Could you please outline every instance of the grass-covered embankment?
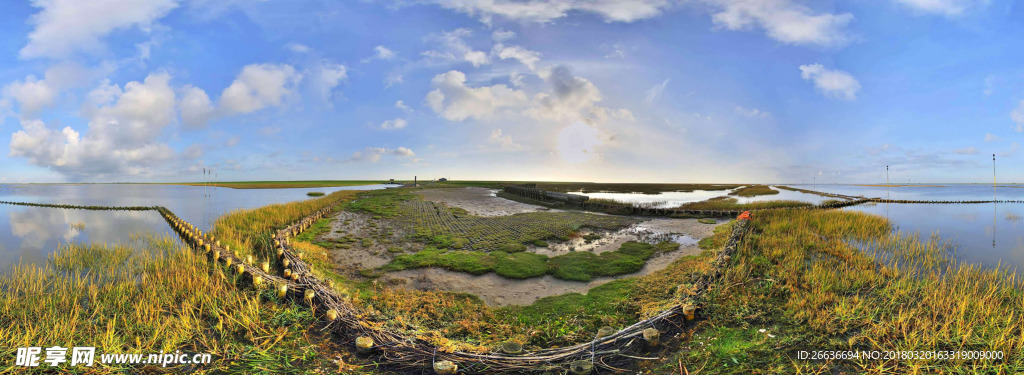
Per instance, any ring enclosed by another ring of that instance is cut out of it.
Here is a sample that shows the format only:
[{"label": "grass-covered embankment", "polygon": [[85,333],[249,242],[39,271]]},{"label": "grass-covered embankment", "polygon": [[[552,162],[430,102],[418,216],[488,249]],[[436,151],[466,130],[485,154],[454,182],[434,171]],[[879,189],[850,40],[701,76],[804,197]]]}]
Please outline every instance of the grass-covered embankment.
[{"label": "grass-covered embankment", "polygon": [[[8,361],[4,366],[13,365],[16,347],[96,346],[96,362],[104,354],[182,352],[211,354],[213,362],[209,365],[168,367],[167,371],[196,371],[235,373],[279,373],[299,371],[334,371],[340,368],[332,359],[337,347],[324,335],[319,334],[315,317],[308,308],[280,299],[270,290],[255,290],[241,286],[240,277],[210,264],[206,258],[168,238],[143,237],[122,245],[63,244],[43,265],[17,265],[0,277],[0,351]],[[140,367],[116,366],[71,367],[66,363],[58,367],[20,367],[15,370],[27,373],[84,372],[101,374],[138,372]]]},{"label": "grass-covered embankment", "polygon": [[211,186],[241,189],[269,189],[294,188],[342,187],[381,184],[387,182],[379,180],[308,180],[304,181],[239,181],[195,182],[169,183],[173,185],[204,186]]},{"label": "grass-covered embankment", "polygon": [[752,185],[748,186],[745,186],[734,191],[729,194],[742,197],[750,197],[766,195],[774,195],[779,194],[779,191],[773,189],[769,186],[765,185]]},{"label": "grass-covered embankment", "polygon": [[312,213],[325,207],[340,206],[354,198],[359,191],[341,190],[322,197],[294,202],[270,205],[252,209],[237,210],[222,216],[215,221],[212,234],[225,245],[230,245],[231,251],[240,257],[251,255],[258,257],[272,259],[277,257],[273,255],[273,242],[270,235],[275,231],[299,220]]},{"label": "grass-covered embankment", "polygon": [[679,209],[690,210],[750,210],[780,208],[786,208],[809,207],[814,205],[808,202],[785,200],[777,200],[759,201],[744,203],[739,203],[736,198],[726,197],[716,197],[704,201],[687,203],[679,207]]},{"label": "grass-covered embankment", "polygon": [[376,217],[393,220],[396,226],[403,228],[416,240],[439,249],[473,250],[487,252],[508,250],[526,244],[549,240],[565,241],[583,227],[603,230],[614,230],[623,228],[639,221],[629,217],[590,214],[579,212],[534,212],[494,217],[481,217],[470,215],[461,209],[448,207],[442,204],[419,200],[415,194],[403,188],[362,192],[358,198],[346,207],[350,210],[372,214]]},{"label": "grass-covered embankment", "polygon": [[[1020,280],[1007,270],[989,269],[961,263],[950,256],[947,244],[903,234],[892,235],[885,218],[861,213],[830,210],[781,210],[756,213],[747,236],[718,284],[703,301],[708,306],[701,332],[679,353],[660,368],[662,372],[677,371],[679,367],[713,369],[715,373],[1014,373],[1024,368],[1024,294]],[[889,359],[799,360],[800,350],[877,351],[1003,351],[1004,360],[930,359]]]}]

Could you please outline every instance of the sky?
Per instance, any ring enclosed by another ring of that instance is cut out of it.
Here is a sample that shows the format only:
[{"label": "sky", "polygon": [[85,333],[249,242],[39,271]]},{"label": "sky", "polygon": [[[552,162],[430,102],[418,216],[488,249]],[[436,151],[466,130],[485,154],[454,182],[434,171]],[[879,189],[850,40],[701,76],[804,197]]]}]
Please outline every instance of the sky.
[{"label": "sky", "polygon": [[166,182],[203,180],[203,170],[212,170],[218,180],[423,179],[642,182],[884,183],[888,164],[891,182],[992,182],[993,153],[1000,182],[1024,182],[1024,8],[1009,0],[352,0],[348,1],[136,0],[38,0],[0,2],[0,182]]}]

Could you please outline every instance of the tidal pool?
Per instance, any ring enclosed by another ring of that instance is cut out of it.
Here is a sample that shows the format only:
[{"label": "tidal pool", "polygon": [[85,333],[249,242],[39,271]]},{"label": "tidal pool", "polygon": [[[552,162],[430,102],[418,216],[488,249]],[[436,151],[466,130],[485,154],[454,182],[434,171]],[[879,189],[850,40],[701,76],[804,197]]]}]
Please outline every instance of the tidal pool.
[{"label": "tidal pool", "polygon": [[[311,198],[305,194],[313,190],[328,193],[340,190],[361,190],[382,189],[388,185],[370,185],[320,188],[266,189],[238,189],[196,186],[133,184],[0,184],[0,200],[22,202],[58,204],[112,206],[163,206],[206,231],[219,216],[230,211]],[[170,228],[156,211],[96,211],[23,206],[0,204],[0,273],[19,262],[41,264],[61,243],[82,242],[118,243],[128,241],[131,234],[144,232],[173,234]]]},{"label": "tidal pool", "polygon": [[[584,195],[594,199],[607,199],[627,203],[647,205],[653,205],[653,208],[675,208],[687,203],[697,202],[728,195],[735,189],[727,190],[698,190],[687,192],[664,192],[657,194],[627,193],[593,193],[571,192],[570,194]],[[778,194],[749,197],[729,196],[736,199],[740,203],[745,203],[758,201],[781,200],[789,200],[802,201],[817,204],[833,198],[812,194],[780,189],[775,186],[771,188],[780,192]]]}]

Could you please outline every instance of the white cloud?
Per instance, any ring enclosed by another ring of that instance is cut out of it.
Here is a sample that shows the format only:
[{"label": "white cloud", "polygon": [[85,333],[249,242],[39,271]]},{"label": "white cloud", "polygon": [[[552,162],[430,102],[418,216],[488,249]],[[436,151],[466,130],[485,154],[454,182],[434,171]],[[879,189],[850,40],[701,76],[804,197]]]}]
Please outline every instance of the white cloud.
[{"label": "white cloud", "polygon": [[347,80],[347,69],[345,65],[333,63],[323,59],[319,67],[319,80],[313,83],[319,88],[321,97],[325,102],[329,102],[331,100],[332,90],[336,87],[343,81]]},{"label": "white cloud", "polygon": [[627,120],[633,120],[632,113],[624,109],[610,110],[597,104],[604,99],[597,87],[587,79],[573,75],[568,66],[561,65],[551,68],[540,69],[539,76],[545,80],[551,88],[550,92],[539,93],[534,96],[534,107],[526,112],[538,119],[549,119],[565,123],[581,120],[593,124],[603,123],[611,117]]},{"label": "white cloud", "polygon": [[799,68],[803,79],[812,81],[817,89],[822,93],[827,96],[843,100],[855,100],[857,93],[861,87],[858,81],[851,75],[845,71],[837,70],[829,70],[820,64],[812,64],[808,65],[801,65]]},{"label": "white cloud", "polygon": [[643,101],[649,105],[654,103],[663,93],[670,79],[665,79],[662,83],[652,86],[646,93]]},{"label": "white cloud", "polygon": [[35,27],[28,35],[29,43],[20,50],[20,57],[25,58],[48,57],[57,58],[66,57],[78,51],[95,51],[104,48],[101,39],[113,31],[137,28],[147,33],[155,21],[163,17],[178,5],[176,0],[123,1],[111,0],[96,0],[90,1],[68,0],[33,0],[32,5],[43,10],[31,17],[29,21]]},{"label": "white cloud", "polygon": [[73,63],[62,63],[51,67],[46,71],[43,80],[38,79],[33,75],[27,76],[24,80],[12,82],[4,86],[0,93],[0,100],[7,102],[13,99],[18,104],[22,117],[33,117],[41,109],[51,106],[57,98],[62,90],[77,86],[82,83],[87,74],[85,70]]},{"label": "white cloud", "polygon": [[379,45],[374,48],[376,54],[375,55],[376,58],[384,60],[390,60],[395,57],[395,53],[391,50],[382,45]]},{"label": "white cloud", "polygon": [[231,147],[236,146],[239,142],[241,137],[237,136],[231,136],[224,144],[225,147]]},{"label": "white cloud", "polygon": [[492,34],[492,40],[500,43],[515,38],[516,34],[515,32],[506,30],[498,29],[500,30],[495,30]]},{"label": "white cloud", "polygon": [[493,49],[494,53],[502,60],[509,59],[516,59],[528,67],[531,71],[535,70],[536,63],[540,60],[540,54],[537,52],[529,50],[519,46],[505,46],[501,44],[496,44]]},{"label": "white cloud", "polygon": [[522,87],[524,83],[523,80],[525,76],[516,72],[512,72],[509,76],[509,83],[516,87]]},{"label": "white cloud", "polygon": [[984,80],[984,86],[983,93],[987,96],[992,94],[994,86],[995,80],[995,76],[993,75],[988,75]]},{"label": "white cloud", "polygon": [[395,108],[405,111],[410,111],[412,110],[409,106],[405,105],[403,101],[402,100],[398,100],[395,104]]},{"label": "white cloud", "polygon": [[979,151],[974,147],[966,147],[968,148],[957,149],[953,151],[955,154],[966,155],[974,155],[979,153]]},{"label": "white cloud", "polygon": [[245,66],[230,86],[223,91],[220,98],[220,104],[221,108],[231,114],[240,113],[250,113],[268,107],[281,105],[284,98],[290,94],[302,77],[292,66],[283,64],[279,65],[271,64],[254,64]]},{"label": "white cloud", "polygon": [[755,108],[748,109],[740,106],[736,106],[735,111],[740,114],[746,117],[751,118],[767,118],[771,116],[771,114],[760,110]]},{"label": "white cloud", "polygon": [[607,22],[631,22],[656,16],[671,5],[669,0],[518,0],[434,0],[438,5],[477,17],[483,22],[490,23],[494,16],[498,16],[519,22],[535,22],[544,23],[568,16],[570,12],[576,11],[592,13],[600,16]]},{"label": "white cloud", "polygon": [[399,147],[394,149],[379,147],[369,147],[363,150],[355,152],[348,160],[350,162],[361,162],[365,161],[370,162],[378,162],[382,156],[387,155],[404,158],[415,158],[415,153],[411,149],[404,147]]},{"label": "white cloud", "polygon": [[50,168],[71,177],[125,175],[146,175],[154,173],[156,167],[175,157],[175,151],[162,141],[163,129],[174,121],[175,113],[175,94],[169,84],[170,74],[162,73],[152,73],[142,82],[128,82],[123,89],[106,81],[90,93],[88,102],[82,112],[89,119],[88,129],[84,135],[68,126],[59,131],[50,129],[40,120],[22,121],[22,130],[14,133],[9,145],[11,157],[25,157],[30,164]]},{"label": "white cloud", "polygon": [[426,99],[427,103],[434,112],[449,120],[460,121],[470,118],[477,119],[490,117],[505,109],[527,106],[529,99],[525,92],[519,90],[511,89],[507,85],[497,84],[492,86],[475,88],[467,86],[465,74],[459,71],[453,70],[433,77],[432,84],[436,89],[427,94]]},{"label": "white cloud", "polygon": [[423,52],[422,55],[429,60],[451,63],[456,62],[469,62],[475,67],[491,63],[488,56],[485,52],[475,50],[465,43],[464,38],[470,37],[472,33],[469,29],[461,28],[451,31],[429,36],[427,39],[438,44],[438,49]]},{"label": "white cloud", "polygon": [[793,0],[694,0],[702,3],[712,9],[712,21],[718,27],[730,30],[745,30],[753,28],[763,29],[769,37],[784,43],[803,45],[838,46],[846,44],[849,40],[844,29],[855,18],[850,14],[819,13]]},{"label": "white cloud", "polygon": [[515,142],[509,135],[503,134],[502,129],[493,129],[488,139],[488,143],[499,147],[503,149],[509,150],[513,150],[522,148],[522,146]]},{"label": "white cloud", "polygon": [[1013,122],[1016,123],[1016,132],[1024,132],[1024,100],[1022,100],[1016,108],[1012,111],[1010,115]]},{"label": "white cloud", "polygon": [[389,88],[397,84],[401,84],[403,81],[403,76],[400,74],[389,74],[385,79],[384,84],[385,82],[385,88]]},{"label": "white cloud", "polygon": [[927,13],[938,14],[946,16],[957,16],[963,14],[971,8],[978,7],[985,7],[989,2],[988,0],[895,0],[895,1],[913,9]]},{"label": "white cloud", "polygon": [[182,90],[182,97],[179,106],[181,113],[182,122],[186,127],[197,128],[205,127],[208,121],[214,117],[215,113],[215,109],[206,92],[199,88],[187,84]]},{"label": "white cloud", "polygon": [[625,120],[633,120],[632,112],[624,109],[613,110],[597,105],[603,98],[600,92],[594,84],[585,78],[574,76],[567,66],[539,69],[538,75],[550,87],[550,91],[539,92],[531,97],[523,90],[511,88],[503,84],[479,87],[466,86],[466,75],[459,71],[454,70],[435,76],[431,82],[436,89],[427,94],[425,100],[429,107],[444,118],[455,121],[488,119],[504,113],[521,113],[539,120],[549,120],[566,123],[580,120],[596,124],[602,123],[612,117]]},{"label": "white cloud", "polygon": [[487,54],[481,51],[469,51],[464,54],[463,59],[471,63],[475,67],[483,65],[489,64],[490,60]]},{"label": "white cloud", "polygon": [[389,120],[385,121],[378,125],[379,128],[386,130],[392,130],[401,129],[405,128],[407,124],[406,120],[401,118],[397,118],[393,120]]},{"label": "white cloud", "polygon": [[390,49],[382,45],[374,46],[374,55],[361,60],[362,63],[368,63],[375,60],[391,60],[396,57],[396,53]]},{"label": "white cloud", "polygon": [[290,43],[286,45],[286,49],[287,48],[292,51],[298,53],[307,53],[313,50],[309,47],[305,45],[297,43]]},{"label": "white cloud", "polygon": [[995,135],[990,133],[986,133],[984,140],[987,142],[990,142],[1000,140],[1001,138]]},{"label": "white cloud", "polygon": [[615,43],[610,45],[606,44],[601,44],[601,49],[609,51],[603,58],[610,59],[614,58],[623,59],[627,57],[625,48],[621,44]]}]

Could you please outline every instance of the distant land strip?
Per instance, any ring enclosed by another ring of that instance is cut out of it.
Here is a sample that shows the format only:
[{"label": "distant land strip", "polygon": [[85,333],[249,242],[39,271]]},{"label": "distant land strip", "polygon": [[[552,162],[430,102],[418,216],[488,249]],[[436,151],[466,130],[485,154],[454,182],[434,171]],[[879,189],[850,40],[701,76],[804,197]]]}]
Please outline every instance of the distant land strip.
[{"label": "distant land strip", "polygon": [[381,184],[388,182],[383,180],[310,180],[306,181],[239,181],[195,182],[165,183],[169,185],[204,186],[210,186],[240,189],[268,189],[291,188],[305,188],[334,187],[355,186]]}]

